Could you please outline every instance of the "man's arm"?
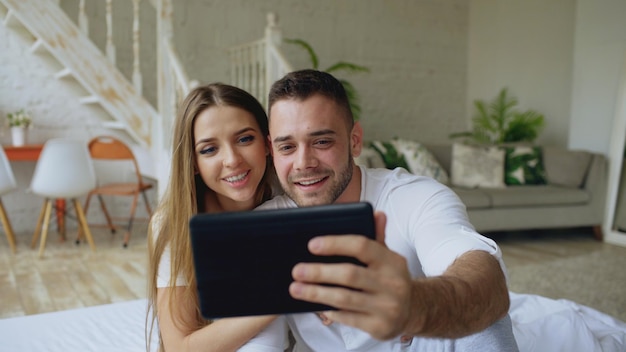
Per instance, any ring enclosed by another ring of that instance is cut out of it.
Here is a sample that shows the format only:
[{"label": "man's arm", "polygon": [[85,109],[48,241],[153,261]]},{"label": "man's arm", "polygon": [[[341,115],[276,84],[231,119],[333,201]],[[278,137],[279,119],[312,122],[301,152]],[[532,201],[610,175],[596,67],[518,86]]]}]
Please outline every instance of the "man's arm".
[{"label": "man's arm", "polygon": [[[326,236],[311,240],[309,248],[312,253],[320,255],[345,255],[355,257],[368,266],[364,267],[347,264],[324,264],[302,263],[295,266],[293,272],[294,282],[290,288],[292,296],[299,299],[331,305],[340,309],[324,313],[330,320],[352,326],[368,332],[375,338],[387,339],[402,335],[452,338],[465,336],[483,330],[504,316],[509,308],[508,290],[503,272],[496,258],[484,251],[470,251],[461,256],[440,276],[412,280],[410,276],[405,258],[385,247],[381,239],[384,235],[384,220],[377,219],[378,242],[369,240],[361,236]],[[325,286],[319,283],[334,284],[349,287],[355,290]]]},{"label": "man's arm", "polygon": [[410,311],[416,312],[408,322],[403,334],[413,336],[457,338],[481,331],[506,315],[510,303],[505,278],[497,259],[485,251],[476,250],[466,253],[457,259],[441,276],[414,280],[412,284],[411,295],[411,305]]}]

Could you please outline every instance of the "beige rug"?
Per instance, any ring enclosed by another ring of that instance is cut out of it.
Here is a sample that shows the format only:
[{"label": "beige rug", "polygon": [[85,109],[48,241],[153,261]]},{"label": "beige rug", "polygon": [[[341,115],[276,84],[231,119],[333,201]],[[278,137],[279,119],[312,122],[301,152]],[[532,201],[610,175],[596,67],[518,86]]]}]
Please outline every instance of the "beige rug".
[{"label": "beige rug", "polygon": [[498,239],[498,236],[491,236],[500,244],[508,270],[510,291],[518,293],[527,293],[536,294],[555,299],[567,299],[588,306],[626,322],[626,248],[595,241],[590,233],[551,233],[544,236],[536,233],[529,235],[521,235],[512,238],[508,236]]}]

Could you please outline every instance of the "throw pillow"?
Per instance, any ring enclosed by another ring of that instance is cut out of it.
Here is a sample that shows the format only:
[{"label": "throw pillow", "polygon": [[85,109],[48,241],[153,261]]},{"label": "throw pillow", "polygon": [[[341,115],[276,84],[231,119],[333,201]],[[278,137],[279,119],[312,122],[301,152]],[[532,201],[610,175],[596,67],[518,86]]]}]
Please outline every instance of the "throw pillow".
[{"label": "throw pillow", "polygon": [[546,172],[546,179],[549,184],[578,188],[582,186],[593,155],[589,152],[580,150],[569,150],[557,147],[544,147],[543,152],[544,161]]},{"label": "throw pillow", "polygon": [[356,164],[364,166],[370,168],[387,168],[383,160],[380,155],[376,150],[371,147],[367,146],[363,146],[361,153],[358,157],[354,158]]},{"label": "throw pillow", "polygon": [[541,147],[536,146],[504,146],[505,154],[505,183],[508,185],[523,185],[534,184],[532,185],[546,184],[546,179]]},{"label": "throw pillow", "polygon": [[378,152],[384,161],[387,168],[392,169],[398,167],[402,167],[414,174],[430,177],[446,185],[449,181],[449,177],[447,173],[434,156],[428,149],[418,142],[397,138],[395,138],[388,142],[373,141],[371,147]]},{"label": "throw pillow", "polygon": [[478,187],[493,188],[502,188],[506,187],[504,180],[504,159],[505,155],[504,150],[496,146],[474,146],[458,143],[454,143],[452,149],[451,180],[453,186],[472,188]]}]

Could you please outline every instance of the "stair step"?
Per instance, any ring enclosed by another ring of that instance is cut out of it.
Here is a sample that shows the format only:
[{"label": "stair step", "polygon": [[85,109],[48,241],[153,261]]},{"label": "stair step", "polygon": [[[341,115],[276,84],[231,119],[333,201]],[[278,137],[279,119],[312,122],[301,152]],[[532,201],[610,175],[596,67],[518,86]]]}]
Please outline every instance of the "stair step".
[{"label": "stair step", "polygon": [[6,16],[4,20],[4,25],[7,27],[20,27],[22,26],[21,22],[17,19],[13,11],[12,10],[8,10]]},{"label": "stair step", "polygon": [[125,123],[117,121],[106,121],[102,123],[102,126],[107,128],[112,129],[125,130],[127,127]]},{"label": "stair step", "polygon": [[88,96],[80,98],[79,101],[82,104],[96,104],[100,103],[100,98],[97,96],[95,96],[91,95],[93,96]]},{"label": "stair step", "polygon": [[58,79],[62,79],[70,77],[72,77],[72,72],[69,68],[65,68],[55,74],[54,75],[55,78]]},{"label": "stair step", "polygon": [[47,49],[45,47],[43,40],[39,39],[37,39],[30,49],[31,53],[43,53],[47,52]]}]

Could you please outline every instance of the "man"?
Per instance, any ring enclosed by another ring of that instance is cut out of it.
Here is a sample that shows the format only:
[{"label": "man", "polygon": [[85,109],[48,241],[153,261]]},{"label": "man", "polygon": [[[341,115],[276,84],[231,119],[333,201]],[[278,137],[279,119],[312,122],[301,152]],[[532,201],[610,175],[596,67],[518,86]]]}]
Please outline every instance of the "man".
[{"label": "man", "polygon": [[[321,314],[294,314],[286,317],[298,344],[297,350],[329,351],[350,350],[384,351],[405,350],[436,350],[517,351],[508,315],[509,299],[500,251],[494,242],[476,233],[467,218],[464,205],[450,189],[429,178],[412,175],[404,170],[367,169],[356,166],[352,159],[361,153],[363,132],[359,123],[354,123],[346,94],[340,82],[328,73],[312,70],[291,72],[273,85],[269,97],[270,141],[275,168],[285,194],[265,203],[262,208],[278,208],[364,201],[370,202],[376,210],[377,242],[357,235],[317,237],[309,243],[310,252],[320,255],[343,255],[355,257],[367,265],[299,263],[292,271],[294,282],[290,287],[290,294],[295,298],[334,306],[339,309]],[[354,289],[349,289],[323,284],[335,284]]]}]

